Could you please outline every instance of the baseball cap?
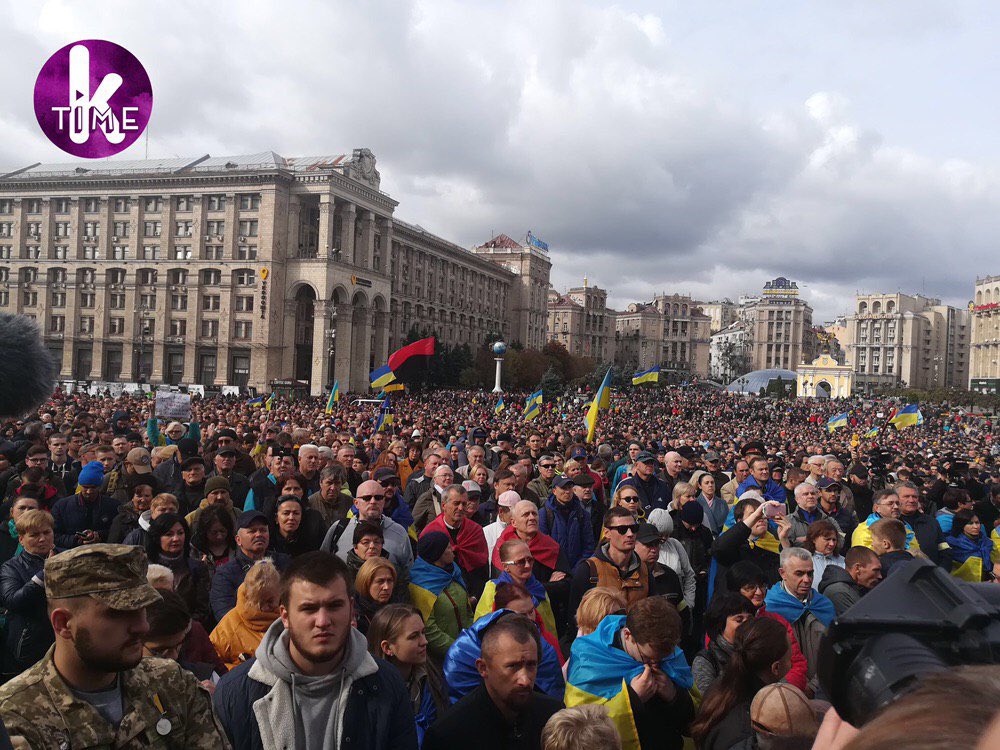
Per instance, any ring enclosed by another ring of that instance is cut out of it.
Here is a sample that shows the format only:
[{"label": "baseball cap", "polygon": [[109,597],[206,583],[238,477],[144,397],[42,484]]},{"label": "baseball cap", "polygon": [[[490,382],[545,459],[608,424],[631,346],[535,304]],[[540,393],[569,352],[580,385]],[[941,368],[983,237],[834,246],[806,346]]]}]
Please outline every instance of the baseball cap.
[{"label": "baseball cap", "polygon": [[554,479],[553,483],[553,487],[559,488],[572,487],[577,483],[573,479],[566,475],[560,475]]},{"label": "baseball cap", "polygon": [[133,448],[128,453],[126,457],[127,463],[132,466],[133,470],[139,474],[147,474],[152,472],[150,452],[143,448]]},{"label": "baseball cap", "polygon": [[795,686],[785,683],[774,683],[761,688],[752,700],[750,710],[751,723],[756,731],[767,735],[786,737],[795,735],[814,736],[819,728],[819,723],[815,712],[807,696]]},{"label": "baseball cap", "polygon": [[238,451],[234,448],[230,447],[219,449],[216,454],[218,456],[232,456],[234,457],[238,455]]},{"label": "baseball cap", "polygon": [[462,486],[466,489],[467,493],[474,493],[481,494],[482,490],[480,486],[477,482],[471,480],[467,480],[462,482]]},{"label": "baseball cap", "polygon": [[205,466],[204,460],[199,456],[192,456],[185,459],[181,464],[181,470],[186,471],[194,467],[199,465],[203,467]]},{"label": "baseball cap", "polygon": [[647,463],[651,463],[656,464],[657,460],[655,456],[648,451],[641,451],[636,457],[636,462]]},{"label": "baseball cap", "polygon": [[703,457],[706,462],[713,462],[721,460],[719,454],[713,451],[709,451]]},{"label": "baseball cap", "polygon": [[645,545],[649,545],[655,543],[659,544],[661,541],[660,533],[654,525],[645,521],[638,522],[638,529],[636,533],[636,541]]},{"label": "baseball cap", "polygon": [[498,506],[506,507],[506,508],[511,509],[519,502],[523,499],[521,497],[516,491],[508,490],[501,494],[497,500]]},{"label": "baseball cap", "polygon": [[817,481],[818,489],[826,489],[834,487],[840,488],[841,486],[840,482],[828,477],[824,477]]},{"label": "baseball cap", "polygon": [[577,447],[571,450],[570,459],[587,458],[587,452],[585,448],[581,447]]},{"label": "baseball cap", "polygon": [[267,516],[262,511],[256,510],[247,510],[240,514],[237,520],[236,529],[238,530],[250,527],[254,522],[262,522],[266,524],[268,520]]},{"label": "baseball cap", "polygon": [[387,467],[382,467],[374,472],[373,479],[381,484],[386,480],[391,479],[399,483],[399,478],[396,472]]},{"label": "baseball cap", "polygon": [[219,431],[216,436],[218,438],[216,439],[225,437],[237,441],[238,437],[234,429],[226,428]]},{"label": "baseball cap", "polygon": [[161,599],[160,595],[146,580],[148,561],[145,551],[138,546],[98,543],[77,547],[46,559],[44,566],[45,590],[48,600],[92,596],[113,609],[123,611],[134,611],[145,607]]}]

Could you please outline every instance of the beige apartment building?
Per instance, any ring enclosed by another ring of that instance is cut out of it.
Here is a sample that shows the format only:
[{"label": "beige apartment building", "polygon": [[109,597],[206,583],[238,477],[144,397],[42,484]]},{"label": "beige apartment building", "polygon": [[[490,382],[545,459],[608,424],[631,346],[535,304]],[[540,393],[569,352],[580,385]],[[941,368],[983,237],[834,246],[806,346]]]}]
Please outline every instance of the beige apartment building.
[{"label": "beige apartment building", "polygon": [[569,289],[566,294],[561,294],[552,288],[548,289],[548,338],[563,344],[572,355],[594,358],[598,363],[613,360],[614,330],[614,311],[607,308],[607,291],[589,284],[585,277],[583,286]]},{"label": "beige apartment building", "polygon": [[659,295],[649,303],[632,303],[623,311],[615,313],[615,363],[623,367],[641,371],[658,364],[669,381],[680,381],[696,376],[707,377],[709,373],[709,358],[711,318],[701,312],[700,303],[685,295]]},{"label": "beige apartment building", "polygon": [[874,388],[906,386],[924,389],[938,387],[966,387],[969,375],[970,315],[968,310],[941,304],[940,300],[917,295],[876,293],[856,296],[854,313],[847,318],[847,362],[853,365],[855,373],[855,388],[868,391]]},{"label": "beige apartment building", "polygon": [[765,283],[761,295],[748,313],[751,324],[750,330],[751,362],[753,370],[777,368],[795,371],[802,362],[811,362],[815,357],[815,336],[811,334],[813,309],[800,297],[797,283],[781,276]]},{"label": "beige apartment building", "polygon": [[393,217],[397,202],[381,191],[373,152],[358,148],[348,155],[289,158],[270,152],[245,156],[38,164],[0,174],[0,310],[28,315],[38,320],[63,379],[268,387],[276,380],[299,380],[315,395],[338,379],[343,391],[368,389],[368,375],[412,329],[439,337],[442,345],[480,345],[497,335],[526,342],[540,322],[544,341],[545,297],[522,294],[522,288],[548,284],[549,263],[535,250],[507,248],[503,258],[473,253]]},{"label": "beige apartment building", "polygon": [[976,280],[971,317],[972,323],[969,389],[994,394],[1000,392],[1000,276],[987,276]]}]

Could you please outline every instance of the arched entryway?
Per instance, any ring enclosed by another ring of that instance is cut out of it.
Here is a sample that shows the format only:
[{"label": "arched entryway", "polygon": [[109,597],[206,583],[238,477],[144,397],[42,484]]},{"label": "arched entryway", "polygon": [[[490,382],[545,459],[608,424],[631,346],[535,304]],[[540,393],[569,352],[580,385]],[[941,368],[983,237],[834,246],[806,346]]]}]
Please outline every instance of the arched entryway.
[{"label": "arched entryway", "polygon": [[826,380],[820,380],[816,386],[816,397],[821,398],[832,398],[832,387]]}]

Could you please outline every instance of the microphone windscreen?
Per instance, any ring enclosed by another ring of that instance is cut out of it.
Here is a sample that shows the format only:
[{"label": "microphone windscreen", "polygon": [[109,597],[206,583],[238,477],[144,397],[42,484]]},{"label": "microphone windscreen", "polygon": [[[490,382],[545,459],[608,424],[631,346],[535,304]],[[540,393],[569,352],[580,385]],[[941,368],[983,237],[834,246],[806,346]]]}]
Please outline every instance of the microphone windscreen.
[{"label": "microphone windscreen", "polygon": [[56,368],[51,355],[44,345],[40,331],[34,320],[25,316],[0,313],[0,418],[24,416],[52,396],[55,385]]}]

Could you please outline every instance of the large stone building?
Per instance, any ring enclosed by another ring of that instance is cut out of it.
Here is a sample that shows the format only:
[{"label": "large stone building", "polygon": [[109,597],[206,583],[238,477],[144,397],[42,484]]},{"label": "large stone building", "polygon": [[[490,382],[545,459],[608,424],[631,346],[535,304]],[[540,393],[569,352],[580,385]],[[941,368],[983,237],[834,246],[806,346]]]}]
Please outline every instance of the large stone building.
[{"label": "large stone building", "polygon": [[968,310],[940,304],[940,300],[917,295],[876,293],[856,296],[854,313],[847,318],[847,361],[855,367],[855,388],[867,391],[877,387],[907,386],[924,389],[938,387],[966,387],[969,375],[970,315]]},{"label": "large stone building", "polygon": [[508,308],[511,326],[509,336],[511,342],[519,342],[528,348],[541,349],[547,341],[547,296],[551,266],[551,262],[546,252],[531,244],[518,242],[501,233],[482,245],[472,248],[472,252],[509,270],[516,280],[510,285]]},{"label": "large stone building", "polygon": [[696,376],[707,377],[709,373],[709,355],[711,318],[701,312],[700,303],[685,295],[659,295],[649,303],[632,303],[623,311],[615,313],[615,363],[623,367],[644,370],[659,364],[668,381],[680,381]]},{"label": "large stone building", "polygon": [[710,334],[714,334],[727,328],[738,319],[740,305],[727,298],[726,299],[714,301],[706,303],[701,303],[702,312],[711,319]]},{"label": "large stone building", "polygon": [[711,335],[710,342],[710,377],[719,383],[727,384],[752,370],[751,359],[752,344],[750,331],[752,326],[744,320],[736,320],[725,328]]},{"label": "large stone building", "polygon": [[972,326],[969,389],[994,394],[1000,392],[1000,276],[987,276],[976,281],[972,310]]},{"label": "large stone building", "polygon": [[815,336],[809,333],[812,326],[812,308],[800,298],[797,284],[783,277],[779,277],[765,283],[761,296],[752,306],[752,312],[748,312],[751,322],[751,363],[754,370],[775,368],[795,371],[801,362],[811,362],[815,356]]},{"label": "large stone building", "polygon": [[538,346],[544,338],[545,296],[525,295],[523,289],[547,288],[549,263],[533,250],[509,248],[502,258],[474,254],[393,217],[397,203],[382,191],[372,151],[360,148],[349,155],[287,159],[272,152],[234,157],[93,162],[32,166],[0,174],[0,310],[27,314],[39,322],[64,379],[268,387],[277,379],[305,380],[315,395],[337,378],[343,390],[366,389],[369,374],[412,329],[437,335],[443,344],[482,344],[496,334],[525,342],[539,325]]},{"label": "large stone building", "polygon": [[569,289],[566,294],[561,294],[551,287],[548,292],[548,339],[562,343],[572,355],[592,358],[601,363],[613,359],[615,312],[607,307],[607,291],[589,284],[585,277],[583,286]]}]

